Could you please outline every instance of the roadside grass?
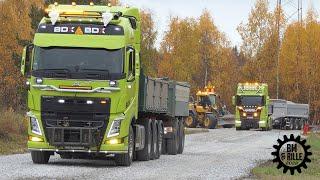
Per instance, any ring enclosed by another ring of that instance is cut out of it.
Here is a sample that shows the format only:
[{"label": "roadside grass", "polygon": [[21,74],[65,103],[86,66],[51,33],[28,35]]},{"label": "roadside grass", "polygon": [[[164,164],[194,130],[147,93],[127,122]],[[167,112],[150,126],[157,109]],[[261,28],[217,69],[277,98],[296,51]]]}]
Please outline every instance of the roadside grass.
[{"label": "roadside grass", "polygon": [[0,120],[0,155],[2,155],[20,153],[26,152],[27,148],[26,149],[27,135],[27,126],[25,118],[22,113],[17,112],[11,109],[1,109],[0,112],[1,113]]},{"label": "roadside grass", "polygon": [[307,140],[307,144],[311,146],[311,152],[313,153],[311,157],[310,156],[311,162],[312,163],[307,163],[308,168],[306,169],[302,168],[302,173],[300,174],[296,171],[294,175],[292,177],[289,170],[287,174],[283,174],[282,170],[284,169],[282,167],[280,170],[276,168],[277,164],[278,163],[273,163],[272,160],[266,162],[253,169],[252,172],[254,178],[261,179],[314,179],[320,179],[320,134],[316,134],[312,133],[314,134],[310,134]]}]

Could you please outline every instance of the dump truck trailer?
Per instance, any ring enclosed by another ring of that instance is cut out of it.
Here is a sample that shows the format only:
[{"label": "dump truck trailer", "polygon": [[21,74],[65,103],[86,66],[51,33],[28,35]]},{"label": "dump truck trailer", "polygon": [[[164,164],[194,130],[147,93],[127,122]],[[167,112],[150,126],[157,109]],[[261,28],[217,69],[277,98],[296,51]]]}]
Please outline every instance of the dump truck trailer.
[{"label": "dump truck trailer", "polygon": [[271,116],[273,124],[273,128],[280,129],[291,129],[289,130],[299,129],[303,128],[304,124],[308,121],[309,117],[309,105],[307,104],[301,104],[281,99],[271,99],[270,101],[270,105],[272,110],[272,114]]},{"label": "dump truck trailer", "polygon": [[139,9],[131,7],[106,6],[84,5],[60,5],[56,3],[49,6],[46,10],[46,15],[41,21],[35,34],[33,43],[25,47],[22,55],[21,72],[27,79],[26,87],[28,91],[28,148],[31,152],[32,162],[39,164],[48,163],[51,155],[59,154],[63,158],[97,158],[109,156],[113,157],[117,165],[128,166],[135,160],[145,161],[159,158],[164,153],[175,155],[183,152],[184,144],[184,118],[188,117],[189,84],[162,78],[151,78],[144,75],[140,62],[141,22]]}]

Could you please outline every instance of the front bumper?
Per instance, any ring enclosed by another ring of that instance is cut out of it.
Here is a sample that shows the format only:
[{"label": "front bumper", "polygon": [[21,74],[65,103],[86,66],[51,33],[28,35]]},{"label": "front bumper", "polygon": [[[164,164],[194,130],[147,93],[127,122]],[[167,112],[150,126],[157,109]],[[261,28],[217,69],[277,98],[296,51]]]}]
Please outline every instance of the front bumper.
[{"label": "front bumper", "polygon": [[262,121],[257,119],[242,119],[240,120],[236,120],[235,122],[235,126],[239,128],[241,127],[242,128],[265,128],[267,127],[267,123],[266,121]]},{"label": "front bumper", "polygon": [[99,150],[98,151],[97,147],[87,148],[86,149],[82,148],[80,149],[76,147],[65,148],[60,148],[52,146],[49,145],[49,143],[43,142],[38,142],[28,141],[28,149],[31,151],[41,151],[60,152],[74,152],[93,153],[113,154],[117,154],[126,153],[128,152],[127,138],[124,138],[124,143],[111,145],[112,144],[103,144],[101,145]]}]

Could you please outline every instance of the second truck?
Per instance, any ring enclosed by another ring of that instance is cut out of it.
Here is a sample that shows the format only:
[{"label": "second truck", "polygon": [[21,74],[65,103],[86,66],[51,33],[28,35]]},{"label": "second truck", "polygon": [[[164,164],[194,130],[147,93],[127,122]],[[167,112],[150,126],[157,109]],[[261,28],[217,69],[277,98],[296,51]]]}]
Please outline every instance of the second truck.
[{"label": "second truck", "polygon": [[96,158],[109,156],[113,157],[117,165],[129,166],[134,159],[144,161],[159,158],[161,153],[176,154],[183,153],[184,145],[184,120],[188,115],[189,85],[186,83],[173,81],[165,79],[153,79],[143,75],[140,61],[141,21],[138,8],[126,7],[85,5],[60,5],[56,3],[46,9],[47,15],[40,22],[32,44],[24,49],[21,65],[21,73],[27,77],[28,99],[28,118],[29,124],[28,131],[29,137],[27,142],[34,163],[47,164],[51,155],[58,154],[63,158]]},{"label": "second truck", "polygon": [[256,129],[260,128],[265,131],[272,129],[272,121],[270,115],[273,113],[269,109],[269,101],[270,101],[268,93],[268,85],[261,83],[239,83],[237,89],[237,94],[233,97],[232,101],[236,108],[235,111],[235,122],[236,130],[248,130],[252,128]]}]

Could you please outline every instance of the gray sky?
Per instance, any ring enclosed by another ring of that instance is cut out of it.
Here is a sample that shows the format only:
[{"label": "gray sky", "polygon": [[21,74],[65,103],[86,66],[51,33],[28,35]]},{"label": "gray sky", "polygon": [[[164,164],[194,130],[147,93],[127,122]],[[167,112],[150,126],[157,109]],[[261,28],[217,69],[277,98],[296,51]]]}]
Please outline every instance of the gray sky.
[{"label": "gray sky", "polygon": [[[144,9],[149,9],[153,13],[156,24],[156,27],[159,33],[158,38],[157,45],[160,42],[166,29],[168,28],[168,23],[170,15],[172,16],[187,17],[199,17],[205,8],[210,11],[215,23],[221,31],[225,33],[233,45],[239,45],[241,42],[241,38],[238,33],[236,29],[239,24],[243,21],[246,22],[247,19],[252,7],[254,6],[256,0],[192,0],[194,1],[186,0],[121,0],[122,4],[127,4],[131,6],[135,6]],[[282,0],[287,16],[289,16],[297,11],[297,4],[298,0]],[[306,10],[312,5],[316,9],[319,14],[320,10],[320,0],[303,0],[303,5],[304,15],[306,14]],[[276,5],[277,0],[269,0],[270,4],[270,8],[274,9]],[[297,14],[290,19],[295,21],[297,18]]]}]

